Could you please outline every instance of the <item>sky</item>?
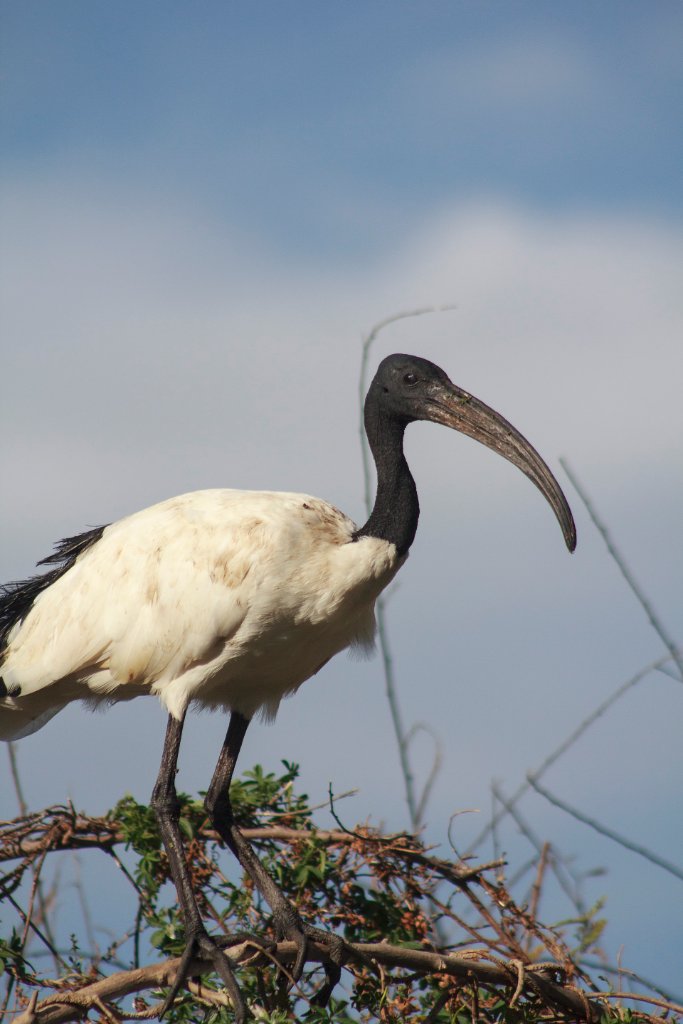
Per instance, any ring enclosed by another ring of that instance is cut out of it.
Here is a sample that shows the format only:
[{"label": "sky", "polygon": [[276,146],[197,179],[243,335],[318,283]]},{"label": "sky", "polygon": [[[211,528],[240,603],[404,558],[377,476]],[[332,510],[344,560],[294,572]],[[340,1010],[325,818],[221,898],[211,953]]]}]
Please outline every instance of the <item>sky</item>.
[{"label": "sky", "polygon": [[[361,341],[377,321],[400,311],[451,304],[457,308],[400,321],[377,336],[370,363],[395,350],[424,355],[515,424],[550,463],[574,508],[580,543],[570,558],[549,507],[518,471],[471,441],[425,423],[409,428],[405,448],[420,491],[422,516],[411,556],[387,598],[388,629],[404,720],[425,725],[438,739],[443,761],[427,811],[427,838],[447,851],[449,821],[456,810],[479,809],[456,819],[455,845],[464,850],[490,818],[492,779],[509,795],[610,693],[667,651],[625,583],[559,463],[566,457],[675,642],[683,643],[679,533],[683,509],[681,124],[682,8],[678,2],[380,2],[126,2],[1,3],[0,291],[2,335],[0,578],[24,578],[55,541],[185,491],[206,487],[281,489],[316,494],[364,520],[358,399]],[[681,681],[652,670],[543,776],[547,789],[615,831],[682,866],[683,808],[680,787]],[[282,707],[275,726],[250,729],[239,767],[297,760],[311,798],[358,788],[343,806],[348,824],[367,818],[398,830],[408,821],[379,658],[361,663],[342,655]],[[607,953],[681,998],[681,881],[602,837],[532,793],[519,806],[534,832],[572,858],[589,903],[605,897]],[[16,748],[23,784],[32,809],[71,798],[90,814],[106,810],[125,790],[149,798],[163,741],[164,717],[155,701],[139,700],[96,715],[74,705]],[[191,793],[206,787],[226,726],[221,716],[198,715],[188,724],[178,785]],[[497,836],[514,869],[531,855],[529,844],[507,820]],[[429,771],[433,742],[423,731],[412,748],[418,779]],[[0,817],[14,817],[17,802],[8,782],[0,788]],[[549,891],[548,918],[566,911]]]}]

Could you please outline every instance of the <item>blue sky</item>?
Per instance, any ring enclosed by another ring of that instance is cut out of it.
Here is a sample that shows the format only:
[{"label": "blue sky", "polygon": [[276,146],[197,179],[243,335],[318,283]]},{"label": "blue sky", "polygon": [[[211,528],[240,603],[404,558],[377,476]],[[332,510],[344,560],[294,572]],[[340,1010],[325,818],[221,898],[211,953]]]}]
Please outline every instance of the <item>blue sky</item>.
[{"label": "blue sky", "polygon": [[[321,250],[355,259],[392,241],[427,211],[453,199],[490,192],[551,209],[631,207],[665,214],[679,205],[680,136],[676,98],[680,72],[680,8],[675,3],[559,4],[517,3],[215,4],[108,3],[4,4],[5,93],[3,129],[9,167],[26,171],[49,161],[72,168],[75,162],[103,181],[127,179],[202,205],[221,222],[241,224],[291,253],[292,247],[315,260]],[[358,203],[376,211],[368,223],[352,213]]]},{"label": "blue sky", "polygon": [[[439,733],[445,758],[429,812],[429,840],[444,843],[449,817],[459,807],[489,809],[492,777],[509,793],[608,693],[664,651],[592,529],[556,459],[567,456],[674,636],[681,642],[681,560],[677,547],[683,501],[680,120],[683,8],[675,2],[531,3],[108,3],[0,3],[3,364],[1,578],[24,577],[57,539],[188,489],[227,486],[310,491],[363,518],[356,398],[361,336],[379,318],[414,305],[456,303],[456,311],[404,322],[379,337],[376,356],[403,349],[427,356],[519,426],[556,470],[577,513],[580,547],[570,560],[549,510],[520,474],[463,438],[419,424],[408,434],[407,451],[421,492],[422,517],[417,542],[390,601],[390,625],[406,720],[426,722]],[[545,779],[550,789],[670,860],[681,860],[680,682],[652,673]],[[348,816],[405,825],[402,791],[378,662],[358,663],[341,657],[283,707],[275,728],[253,727],[241,764],[298,759],[311,794],[361,787]],[[33,807],[70,797],[89,811],[104,810],[124,789],[148,797],[161,750],[163,718],[153,702],[138,701],[98,716],[72,708],[18,747],[27,793]],[[624,944],[624,962],[676,990],[682,946],[679,883],[529,796],[525,815],[584,869],[606,865],[608,874],[587,883],[591,900],[606,895],[610,957]],[[225,728],[219,717],[200,716],[189,728],[181,785],[205,787]],[[529,854],[509,825],[503,840],[513,862]],[[462,846],[480,827],[462,819]],[[419,771],[429,763],[427,746],[415,750]],[[0,813],[16,813],[5,788]]]}]

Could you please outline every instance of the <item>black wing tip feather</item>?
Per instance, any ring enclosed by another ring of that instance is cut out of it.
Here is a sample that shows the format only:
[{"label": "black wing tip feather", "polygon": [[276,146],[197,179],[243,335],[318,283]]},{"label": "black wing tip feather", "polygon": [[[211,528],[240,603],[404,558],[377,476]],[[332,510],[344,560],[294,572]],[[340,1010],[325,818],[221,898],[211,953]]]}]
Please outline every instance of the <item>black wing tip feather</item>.
[{"label": "black wing tip feather", "polygon": [[[56,565],[53,569],[25,580],[11,582],[0,586],[0,651],[4,646],[8,635],[15,624],[24,618],[39,595],[70,569],[80,555],[100,539],[107,526],[100,526],[56,542],[54,552],[36,564],[40,565]],[[3,683],[0,687],[0,698],[2,695]]]},{"label": "black wing tip feather", "polygon": [[66,571],[73,563],[80,554],[101,538],[105,526],[98,526],[79,534],[65,538],[55,543],[55,551],[38,562],[38,566],[42,565],[59,564],[65,562],[69,563],[61,570]]}]

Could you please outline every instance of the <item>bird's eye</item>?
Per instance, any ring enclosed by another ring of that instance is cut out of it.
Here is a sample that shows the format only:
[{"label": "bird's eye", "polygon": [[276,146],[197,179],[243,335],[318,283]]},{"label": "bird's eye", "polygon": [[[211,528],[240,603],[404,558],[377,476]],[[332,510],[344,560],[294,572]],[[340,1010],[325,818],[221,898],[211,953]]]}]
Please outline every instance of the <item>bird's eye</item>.
[{"label": "bird's eye", "polygon": [[411,372],[409,372],[404,375],[403,380],[405,384],[412,387],[417,384],[418,380],[417,375]]}]

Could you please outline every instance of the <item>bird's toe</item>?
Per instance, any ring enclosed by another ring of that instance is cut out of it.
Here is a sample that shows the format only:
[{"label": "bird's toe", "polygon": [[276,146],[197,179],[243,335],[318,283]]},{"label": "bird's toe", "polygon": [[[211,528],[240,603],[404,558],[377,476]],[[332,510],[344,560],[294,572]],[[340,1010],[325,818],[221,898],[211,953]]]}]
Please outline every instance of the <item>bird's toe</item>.
[{"label": "bird's toe", "polygon": [[203,961],[210,965],[222,980],[233,1007],[235,1024],[243,1024],[246,1020],[246,1006],[233,969],[232,963],[220,945],[235,945],[235,937],[227,943],[218,943],[202,928],[189,936],[171,987],[159,1014],[159,1020],[163,1019],[174,1002],[180,990],[197,971],[192,969],[197,960]]},{"label": "bird's toe", "polygon": [[298,982],[302,975],[310,949],[310,943],[314,942],[325,947],[328,956],[322,963],[325,974],[325,982],[311,999],[312,1004],[319,1006],[326,1006],[334,989],[340,980],[342,968],[347,958],[347,946],[340,936],[305,923],[297,916],[296,925],[288,920],[287,927],[281,932],[296,945],[296,954],[293,966],[289,972],[283,974],[283,983],[287,988]]}]

